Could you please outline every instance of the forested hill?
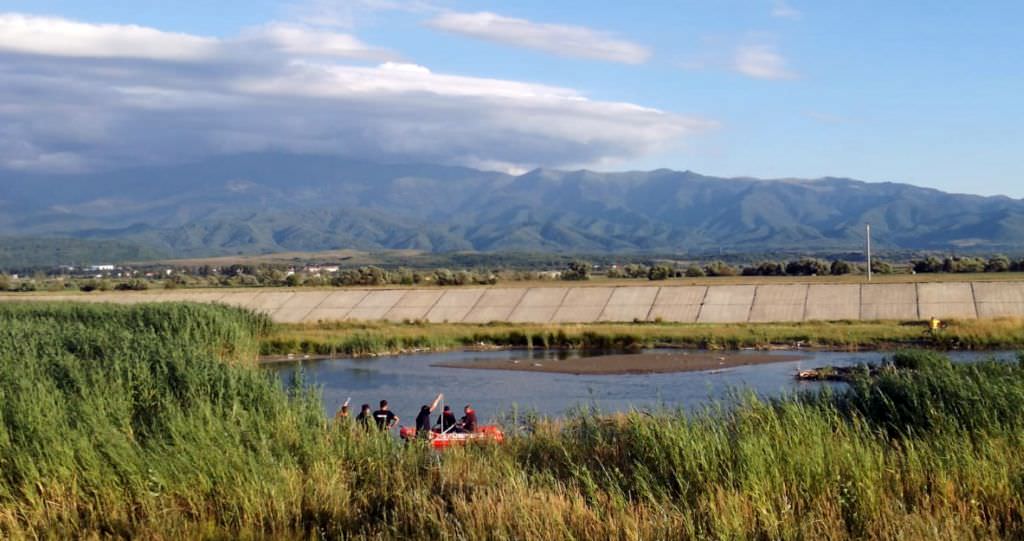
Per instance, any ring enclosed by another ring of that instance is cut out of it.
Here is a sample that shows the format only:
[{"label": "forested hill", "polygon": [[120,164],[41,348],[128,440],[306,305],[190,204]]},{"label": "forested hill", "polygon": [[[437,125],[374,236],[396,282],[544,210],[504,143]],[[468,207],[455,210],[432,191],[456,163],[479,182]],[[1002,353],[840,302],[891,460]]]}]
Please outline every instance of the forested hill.
[{"label": "forested hill", "polygon": [[360,163],[331,157],[271,154],[249,154],[212,159],[192,164],[77,175],[40,175],[0,171],[0,236],[59,236],[140,243],[148,249],[176,256],[299,250],[407,248],[429,250],[604,252],[613,251],[691,251],[722,247],[728,249],[848,249],[860,245],[864,223],[872,223],[875,240],[882,248],[1011,250],[1024,246],[1024,200],[952,194],[896,183],[869,183],[840,178],[767,180],[711,177],[688,171],[657,170],[646,172],[601,173],[582,171],[535,170],[520,176],[456,167]]}]

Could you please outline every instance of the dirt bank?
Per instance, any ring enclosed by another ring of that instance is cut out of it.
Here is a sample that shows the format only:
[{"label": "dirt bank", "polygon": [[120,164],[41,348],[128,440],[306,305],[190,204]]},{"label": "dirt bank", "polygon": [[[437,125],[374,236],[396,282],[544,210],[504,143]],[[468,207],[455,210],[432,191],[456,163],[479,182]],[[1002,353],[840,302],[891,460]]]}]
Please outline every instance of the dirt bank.
[{"label": "dirt bank", "polygon": [[538,360],[526,359],[465,361],[435,364],[441,367],[493,370],[506,370],[557,373],[580,375],[608,375],[665,373],[720,370],[739,366],[802,360],[807,358],[796,354],[770,354],[758,352],[731,353],[709,352],[672,352],[666,353],[622,354],[572,358],[563,360],[549,359]]}]

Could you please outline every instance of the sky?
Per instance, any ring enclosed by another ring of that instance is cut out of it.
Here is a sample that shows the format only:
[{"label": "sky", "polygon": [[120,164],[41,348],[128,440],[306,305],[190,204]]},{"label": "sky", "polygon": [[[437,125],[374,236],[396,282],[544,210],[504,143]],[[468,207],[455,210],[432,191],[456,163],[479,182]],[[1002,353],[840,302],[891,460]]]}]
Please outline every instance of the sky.
[{"label": "sky", "polygon": [[214,154],[273,151],[331,154],[374,161],[452,164],[514,172],[540,167],[606,170],[672,168],[719,176],[819,178],[825,176],[904,182],[956,192],[1024,196],[1024,2],[844,1],[818,0],[590,1],[350,0],[105,0],[0,0],[0,168],[29,171],[74,172],[196,160]]}]

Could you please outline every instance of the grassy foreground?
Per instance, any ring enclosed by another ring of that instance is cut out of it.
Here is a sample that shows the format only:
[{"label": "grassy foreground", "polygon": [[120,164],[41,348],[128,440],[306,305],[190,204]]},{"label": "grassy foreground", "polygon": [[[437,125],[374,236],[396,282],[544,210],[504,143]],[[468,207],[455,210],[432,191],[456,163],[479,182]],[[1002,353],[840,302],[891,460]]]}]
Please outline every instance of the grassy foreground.
[{"label": "grassy foreground", "polygon": [[680,324],[662,323],[606,324],[455,324],[371,322],[367,323],[329,322],[277,326],[261,343],[262,355],[302,354],[354,356],[420,350],[439,350],[478,346],[543,348],[620,349],[662,346],[714,349],[765,348],[776,346],[788,347],[799,343],[803,346],[842,349],[893,349],[911,347],[924,347],[936,349],[1009,349],[1024,348],[1024,319],[1005,318],[1000,319],[950,321],[948,328],[933,336],[926,333],[926,322],[860,321],[751,324]]},{"label": "grassy foreground", "polygon": [[984,363],[957,367],[935,353],[904,354],[902,365],[918,367],[855,382],[845,393],[790,397],[767,404],[748,397],[735,408],[717,405],[698,413],[664,412],[608,416],[585,412],[563,420],[532,423],[504,446],[455,450],[439,456],[418,446],[406,447],[387,437],[327,424],[317,395],[286,388],[251,362],[268,322],[247,312],[218,306],[174,305],[111,306],[107,305],[0,305],[0,538],[72,537],[195,538],[592,539],[994,539],[1024,537],[1024,370],[1017,364]]}]

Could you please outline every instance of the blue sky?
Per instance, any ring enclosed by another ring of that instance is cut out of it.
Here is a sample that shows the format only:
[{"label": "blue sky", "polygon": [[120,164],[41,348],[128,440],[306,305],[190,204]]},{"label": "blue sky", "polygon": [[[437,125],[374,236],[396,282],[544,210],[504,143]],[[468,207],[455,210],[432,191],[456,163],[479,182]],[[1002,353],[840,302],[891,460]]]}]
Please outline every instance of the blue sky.
[{"label": "blue sky", "polygon": [[[126,162],[194,158],[206,153],[272,149],[335,153],[393,161],[432,161],[520,171],[534,166],[627,169],[676,168],[723,176],[794,177],[844,176],[874,181],[902,181],[951,191],[1024,197],[1024,33],[1024,2],[655,1],[645,2],[498,2],[443,0],[145,1],[0,0],[0,24],[30,26],[33,33],[0,32],[0,68],[20,76],[4,93],[5,103],[25,105],[1,120],[17,128],[0,129],[0,164],[26,169],[100,168]],[[181,57],[151,51],[147,40],[176,51],[194,51]],[[70,117],[79,133],[67,134],[47,122],[66,124]],[[66,107],[62,115],[41,111],[49,101]],[[156,33],[136,37],[128,25],[147,27]]]}]

